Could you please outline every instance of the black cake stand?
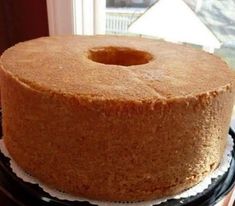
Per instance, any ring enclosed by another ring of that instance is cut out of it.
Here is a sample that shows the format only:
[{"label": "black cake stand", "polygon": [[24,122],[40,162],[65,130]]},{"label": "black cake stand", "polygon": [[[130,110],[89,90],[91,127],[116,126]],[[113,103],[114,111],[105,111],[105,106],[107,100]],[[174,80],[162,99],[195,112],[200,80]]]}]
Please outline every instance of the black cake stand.
[{"label": "black cake stand", "polygon": [[[5,157],[1,152],[0,154],[0,205],[9,206],[81,206],[85,206],[92,205],[87,202],[69,201],[60,200],[56,198],[52,197],[46,193],[38,186],[34,184],[24,182],[13,173],[10,167],[9,159]],[[212,184],[203,192],[195,196],[187,198],[183,198],[178,200],[173,199],[159,205],[160,206],[213,206],[229,193],[235,185],[235,145],[232,152],[232,159],[230,167],[228,171],[222,176],[218,178],[213,180]],[[230,128],[229,133],[235,142],[235,132]],[[0,129],[1,136],[2,136],[1,127]]]}]

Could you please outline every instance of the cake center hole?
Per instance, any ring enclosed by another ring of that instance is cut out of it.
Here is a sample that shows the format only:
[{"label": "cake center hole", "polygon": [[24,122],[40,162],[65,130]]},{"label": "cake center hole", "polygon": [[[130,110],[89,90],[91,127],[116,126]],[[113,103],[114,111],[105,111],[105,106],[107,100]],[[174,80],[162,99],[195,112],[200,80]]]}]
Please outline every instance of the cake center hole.
[{"label": "cake center hole", "polygon": [[144,51],[136,50],[131,48],[123,47],[98,47],[89,50],[88,58],[93,61],[104,64],[117,65],[127,66],[136,65],[146,64],[147,63],[153,59],[153,56],[149,53]]}]

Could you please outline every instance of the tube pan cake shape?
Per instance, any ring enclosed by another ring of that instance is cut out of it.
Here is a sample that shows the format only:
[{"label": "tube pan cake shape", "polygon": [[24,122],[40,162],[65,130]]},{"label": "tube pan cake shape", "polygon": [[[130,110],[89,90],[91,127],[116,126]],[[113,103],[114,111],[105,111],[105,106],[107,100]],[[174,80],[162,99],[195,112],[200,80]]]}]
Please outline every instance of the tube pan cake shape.
[{"label": "tube pan cake shape", "polygon": [[41,38],[17,44],[4,52],[1,58],[1,70],[0,68],[4,141],[10,154],[20,167],[43,183],[64,192],[92,199],[112,201],[126,201],[149,200],[179,193],[195,185],[217,167],[224,151],[234,99],[234,74],[220,58],[200,50],[187,46],[136,37],[108,36],[55,36]]}]

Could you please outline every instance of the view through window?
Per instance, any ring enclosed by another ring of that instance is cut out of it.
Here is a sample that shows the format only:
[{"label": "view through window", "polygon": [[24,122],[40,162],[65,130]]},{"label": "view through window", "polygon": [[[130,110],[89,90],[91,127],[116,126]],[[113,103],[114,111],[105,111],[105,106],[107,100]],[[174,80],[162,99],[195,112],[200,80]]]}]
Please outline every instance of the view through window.
[{"label": "view through window", "polygon": [[106,34],[119,34],[128,35],[128,28],[132,22],[136,20],[139,17],[152,5],[157,1],[155,0],[106,0]]}]

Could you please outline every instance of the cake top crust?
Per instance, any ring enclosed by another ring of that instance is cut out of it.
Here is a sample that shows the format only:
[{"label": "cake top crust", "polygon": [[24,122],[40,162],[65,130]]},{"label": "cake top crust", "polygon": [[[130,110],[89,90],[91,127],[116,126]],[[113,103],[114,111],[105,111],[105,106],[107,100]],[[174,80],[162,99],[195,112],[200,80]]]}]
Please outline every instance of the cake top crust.
[{"label": "cake top crust", "polygon": [[76,97],[82,97],[90,99],[109,100],[149,101],[154,100],[162,100],[188,97],[213,91],[217,91],[222,87],[232,84],[234,80],[234,74],[228,67],[226,63],[216,56],[191,47],[162,41],[137,37],[109,36],[54,36],[40,38],[17,44],[4,52],[1,58],[2,70],[8,73],[31,88],[46,92],[53,92]]}]

